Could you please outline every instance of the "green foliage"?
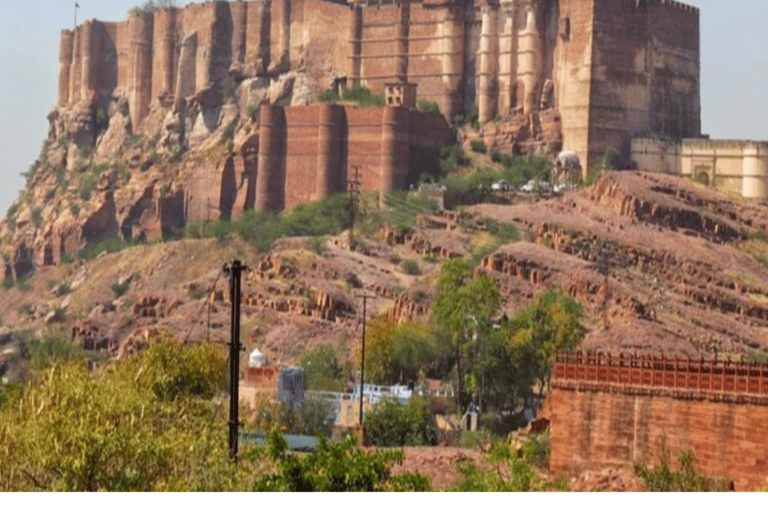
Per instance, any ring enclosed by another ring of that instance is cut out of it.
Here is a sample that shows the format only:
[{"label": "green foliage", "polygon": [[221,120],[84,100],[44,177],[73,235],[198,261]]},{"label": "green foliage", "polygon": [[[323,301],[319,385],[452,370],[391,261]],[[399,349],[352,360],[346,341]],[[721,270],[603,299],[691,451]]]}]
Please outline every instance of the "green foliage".
[{"label": "green foliage", "polygon": [[78,257],[83,260],[93,260],[103,252],[110,253],[114,253],[119,252],[131,246],[128,242],[119,237],[111,237],[96,243],[88,245],[87,247],[78,253]]},{"label": "green foliage", "polygon": [[[468,262],[463,259],[453,259],[444,264],[438,278],[436,295],[432,310],[433,324],[444,330],[446,334],[452,338],[456,352],[458,365],[463,365],[457,373],[459,388],[465,379],[469,379],[469,391],[474,392],[475,384],[483,380],[486,373],[485,363],[480,355],[488,353],[480,349],[487,346],[491,339],[492,319],[501,307],[501,297],[497,286],[487,275],[473,276],[473,272]],[[459,392],[459,401],[463,406],[466,398]]]},{"label": "green foliage", "polygon": [[251,121],[255,122],[258,114],[258,107],[255,105],[251,104],[246,107],[246,113],[248,117]]},{"label": "green foliage", "polygon": [[188,224],[184,233],[188,238],[223,237],[230,235],[238,235],[252,243],[261,251],[267,251],[276,239],[285,236],[305,236],[314,237],[338,234],[349,227],[348,200],[347,194],[337,194],[317,203],[299,205],[289,213],[258,212],[253,210],[245,212],[238,218],[232,221],[201,222]]},{"label": "green foliage", "polygon": [[13,202],[9,207],[6,214],[6,220],[16,219],[15,218],[18,211],[19,205],[19,203],[17,202]]},{"label": "green foliage", "polygon": [[79,155],[81,159],[87,160],[91,158],[92,157],[95,150],[94,146],[89,145],[85,145],[79,148]]},{"label": "green foliage", "polygon": [[76,203],[72,203],[70,206],[70,212],[71,212],[73,216],[77,217],[79,214],[81,210],[80,205]]},{"label": "green foliage", "polygon": [[485,143],[482,139],[474,139],[470,141],[470,146],[473,152],[477,153],[481,153],[483,154],[487,152],[487,147]]},{"label": "green foliage", "polygon": [[458,115],[454,119],[454,126],[461,127],[465,126],[469,124],[474,130],[479,130],[479,112],[477,104],[473,104],[467,111]]},{"label": "green foliage", "polygon": [[87,175],[82,178],[78,192],[79,196],[83,201],[87,201],[91,199],[92,194],[95,190],[97,185],[97,180],[95,176],[91,175]]},{"label": "green foliage", "polygon": [[126,281],[121,282],[116,282],[111,285],[111,289],[117,298],[123,296],[127,292],[130,287],[130,283]]},{"label": "green foliage", "polygon": [[202,344],[191,349],[171,339],[166,339],[153,344],[143,357],[145,371],[136,379],[145,384],[160,400],[173,400],[189,395],[210,399],[219,391],[223,384],[222,371],[226,365],[223,353],[211,344]]},{"label": "green foliage", "polygon": [[415,276],[421,274],[421,271],[417,262],[414,260],[409,259],[402,262],[401,266],[404,272],[409,275]]},{"label": "green foliage", "polygon": [[460,166],[465,166],[471,164],[471,159],[467,157],[462,146],[459,143],[451,146],[444,146],[441,150],[441,157],[440,166],[443,172],[447,174],[455,171]]},{"label": "green foliage", "polygon": [[318,101],[324,103],[334,103],[339,102],[340,98],[337,92],[333,90],[327,90],[318,92]]},{"label": "green foliage", "polygon": [[335,422],[335,411],[321,398],[315,397],[310,393],[306,396],[304,404],[289,410],[284,404],[270,400],[261,401],[256,406],[254,427],[261,430],[288,432],[301,435],[320,436],[328,437],[332,435]]},{"label": "green foliage", "polygon": [[416,224],[419,215],[429,215],[435,213],[438,209],[437,203],[423,194],[415,195],[400,191],[395,191],[386,195],[385,199],[386,211],[382,212],[367,212],[361,217],[360,232],[374,233],[381,227],[380,223],[385,222],[391,225],[393,224],[404,229],[409,229]]},{"label": "green foliage", "polygon": [[560,481],[548,482],[539,474],[535,467],[541,456],[539,445],[541,444],[536,438],[525,443],[520,451],[513,449],[508,443],[500,442],[494,442],[487,456],[487,462],[493,466],[493,471],[484,472],[470,461],[463,461],[459,463],[459,470],[462,476],[462,481],[450,490],[464,492],[528,492],[557,490],[562,491],[567,490],[567,483]]},{"label": "green foliage", "polygon": [[551,168],[545,158],[532,158],[514,157],[510,155],[501,155],[502,169],[498,171],[491,168],[481,168],[470,174],[448,176],[443,182],[448,189],[463,191],[490,191],[492,184],[502,179],[508,182],[512,187],[519,188],[530,180],[545,181],[550,180]]},{"label": "green foliage", "polygon": [[84,358],[84,353],[81,347],[74,342],[63,332],[48,332],[37,335],[25,335],[20,340],[19,354],[21,358],[28,361],[30,368],[34,371],[44,370],[53,364],[63,364],[73,362],[82,362]]},{"label": "green foliage", "polygon": [[33,208],[31,212],[31,216],[32,222],[35,227],[40,227],[42,223],[42,212],[40,208],[36,207],[34,208]]},{"label": "green foliage", "polygon": [[128,12],[134,14],[146,14],[153,13],[159,10],[168,8],[177,7],[177,0],[146,0],[139,6],[135,7]]},{"label": "green foliage", "polygon": [[529,389],[538,381],[541,394],[550,377],[556,352],[574,350],[581,341],[586,331],[580,322],[583,313],[580,304],[557,288],[550,288],[542,295],[536,298],[533,303],[518,314],[510,323],[510,348],[517,362],[524,389]]},{"label": "green foliage", "polygon": [[385,105],[384,97],[374,94],[366,87],[362,85],[353,85],[352,87],[343,91],[342,98],[345,101],[353,102],[361,106],[382,107]]},{"label": "green foliage", "polygon": [[351,371],[350,363],[342,358],[340,352],[330,345],[323,344],[303,353],[301,357],[301,365],[304,369],[304,382],[306,390],[343,391]]},{"label": "green foliage", "polygon": [[608,148],[595,164],[593,168],[593,174],[596,175],[605,171],[616,170],[621,167],[621,154],[614,148]]},{"label": "green foliage", "polygon": [[508,243],[521,240],[521,236],[517,227],[513,224],[496,221],[495,219],[487,218],[485,220],[486,229],[489,233],[494,235],[503,242]]},{"label": "green foliage", "polygon": [[368,492],[392,490],[397,491],[427,491],[432,489],[427,478],[417,474],[409,474],[393,477],[390,468],[392,464],[402,462],[403,452],[391,451],[366,452],[356,447],[353,439],[348,439],[338,444],[330,444],[322,438],[318,450],[305,456],[299,456],[288,453],[286,441],[275,432],[270,432],[265,453],[275,464],[276,468],[274,472],[257,480],[252,490],[257,492],[274,491],[301,492]]},{"label": "green foliage", "polygon": [[[215,417],[209,401],[203,399],[211,396],[210,389],[217,389],[224,375],[224,357],[220,350],[208,345],[186,347],[167,341],[153,344],[144,356],[104,367],[91,376],[80,363],[57,364],[38,374],[0,414],[0,488],[5,491],[51,490],[76,492],[87,491],[197,491],[244,490],[251,487],[253,465],[233,466],[227,459],[223,419]],[[178,390],[171,400],[158,391]]]},{"label": "green foliage", "polygon": [[428,114],[436,115],[440,115],[440,110],[438,104],[434,101],[423,99],[419,99],[417,102],[417,107],[418,111]]},{"label": "green foliage", "polygon": [[705,475],[695,470],[693,453],[689,450],[681,449],[678,455],[679,469],[673,469],[670,462],[670,454],[663,440],[660,449],[658,463],[651,469],[643,462],[636,463],[634,468],[637,475],[644,480],[646,491],[653,492],[720,492],[728,490],[728,479],[711,480]]},{"label": "green foliage", "polygon": [[410,322],[398,323],[386,318],[377,318],[369,323],[366,340],[366,375],[370,381],[388,385],[415,382],[423,376],[430,378],[443,378],[448,375],[454,362],[451,342],[416,323]]},{"label": "green foliage", "polygon": [[402,405],[395,399],[384,399],[374,406],[373,410],[366,413],[363,423],[368,442],[375,446],[386,447],[427,445],[437,445],[437,429],[433,412],[418,395],[413,395],[407,405]]}]

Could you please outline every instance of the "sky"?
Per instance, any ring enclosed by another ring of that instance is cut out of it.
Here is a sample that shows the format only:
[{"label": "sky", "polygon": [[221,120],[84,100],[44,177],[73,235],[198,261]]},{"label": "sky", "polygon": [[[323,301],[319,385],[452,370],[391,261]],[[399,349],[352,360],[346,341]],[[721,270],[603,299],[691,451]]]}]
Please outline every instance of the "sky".
[{"label": "sky", "polygon": [[[58,81],[58,54],[61,28],[72,28],[74,21],[74,0],[26,0],[18,2],[4,1],[0,24],[0,212],[5,212],[24,185],[24,179],[19,175],[27,170],[37,157],[48,130],[47,115],[56,104]],[[687,0],[688,4],[701,8],[701,67],[702,131],[714,138],[744,138],[767,140],[768,101],[765,97],[768,81],[768,34],[763,23],[768,17],[768,3],[764,0]],[[95,18],[105,21],[120,21],[125,19],[129,9],[139,4],[140,0],[79,0],[78,21]],[[180,6],[190,2],[180,1]]]}]

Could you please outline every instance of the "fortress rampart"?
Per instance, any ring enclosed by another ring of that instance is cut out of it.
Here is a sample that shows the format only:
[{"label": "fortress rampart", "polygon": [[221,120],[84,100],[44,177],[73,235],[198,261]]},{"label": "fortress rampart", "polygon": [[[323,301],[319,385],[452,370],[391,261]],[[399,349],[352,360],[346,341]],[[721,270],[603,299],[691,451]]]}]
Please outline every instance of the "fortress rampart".
[{"label": "fortress rampart", "polygon": [[[586,169],[610,147],[629,151],[629,138],[632,133],[651,132],[677,137],[700,136],[699,52],[699,9],[666,0],[416,0],[401,2],[390,0],[276,0],[272,2],[210,2],[149,13],[133,12],[125,23],[86,22],[74,31],[64,30],[61,37],[58,107],[65,108],[84,102],[108,102],[111,97],[128,97],[133,131],[141,133],[143,121],[157,105],[183,112],[185,105],[219,103],[229,80],[239,81],[251,77],[274,77],[291,69],[307,69],[314,92],[328,89],[337,80],[362,84],[381,95],[386,83],[408,80],[417,84],[420,98],[435,101],[448,120],[477,103],[481,124],[498,119],[517,119],[514,136],[523,140],[541,137],[539,115],[561,121],[562,141],[555,144],[577,151]],[[556,145],[533,146],[551,151]]]},{"label": "fortress rampart", "polygon": [[575,353],[558,355],[553,376],[550,400],[552,441],[551,470],[556,473],[569,473],[606,467],[628,467],[641,460],[651,463],[658,461],[659,449],[664,442],[674,458],[680,448],[693,450],[696,468],[713,477],[730,477],[738,491],[752,491],[765,482],[768,470],[768,365],[754,365],[717,361],[698,361],[679,359]]},{"label": "fortress rampart", "polygon": [[230,218],[249,208],[261,211],[291,209],[297,205],[322,199],[334,193],[347,191],[348,180],[359,178],[362,190],[386,193],[407,188],[407,184],[425,170],[425,161],[419,159],[419,155],[436,155],[451,136],[450,128],[442,117],[425,114],[399,107],[371,108],[324,104],[301,107],[261,106],[258,157],[254,158],[253,147],[246,146],[241,154],[234,154],[225,162],[220,187],[206,186],[206,169],[201,169],[188,184],[185,209],[187,221],[210,220],[208,209],[213,204],[221,213],[215,218]]},{"label": "fortress rampart", "polygon": [[683,139],[681,142],[654,138],[636,138],[631,140],[631,158],[636,168],[686,176],[723,191],[741,195],[746,198],[765,199],[768,195],[768,141],[691,139]]}]

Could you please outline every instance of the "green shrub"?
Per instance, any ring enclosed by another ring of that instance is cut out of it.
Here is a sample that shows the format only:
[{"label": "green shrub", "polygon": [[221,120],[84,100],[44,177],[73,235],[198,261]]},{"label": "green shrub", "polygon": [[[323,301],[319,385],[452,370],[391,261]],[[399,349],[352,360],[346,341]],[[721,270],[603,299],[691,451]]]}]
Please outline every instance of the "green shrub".
[{"label": "green shrub", "polygon": [[408,473],[395,476],[391,474],[391,465],[402,462],[403,452],[389,451],[367,452],[355,446],[355,440],[351,438],[337,444],[330,444],[323,437],[317,450],[305,456],[289,454],[287,442],[274,431],[269,434],[265,451],[276,467],[273,472],[258,479],[252,490],[257,492],[274,491],[301,492],[343,492],[404,491],[424,492],[432,489],[428,478],[417,473]]},{"label": "green shrub", "polygon": [[122,296],[127,292],[130,287],[130,283],[126,281],[121,282],[116,282],[111,285],[111,289],[116,297],[118,298]]},{"label": "green shrub", "polygon": [[70,206],[70,212],[71,212],[73,216],[77,217],[79,214],[81,210],[80,205],[76,203],[72,203]]},{"label": "green shrub", "polygon": [[458,144],[451,146],[444,146],[441,150],[441,155],[440,166],[443,173],[447,174],[455,171],[460,166],[465,166],[471,164],[471,159],[467,157],[462,146]]},{"label": "green shrub", "polygon": [[436,115],[440,115],[440,110],[438,104],[434,101],[423,99],[419,99],[417,102],[417,107],[418,111],[428,114]]},{"label": "green shrub", "polygon": [[705,475],[696,471],[693,464],[694,460],[693,453],[689,450],[681,449],[678,456],[680,470],[672,469],[670,462],[670,454],[665,442],[661,443],[658,463],[653,468],[649,468],[644,462],[635,463],[635,472],[645,483],[646,491],[653,492],[715,492],[728,490],[729,479],[710,479]]},{"label": "green shrub", "polygon": [[401,266],[403,270],[406,274],[415,276],[416,275],[420,275],[421,272],[418,263],[414,260],[404,260]]},{"label": "green shrub", "polygon": [[97,185],[97,181],[95,177],[91,175],[88,175],[83,177],[80,184],[79,192],[79,196],[83,201],[87,201],[91,199],[92,194],[95,190]]},{"label": "green shrub", "polygon": [[470,146],[473,152],[477,153],[481,153],[483,154],[487,152],[487,147],[485,143],[482,139],[475,139],[470,142]]},{"label": "green shrub", "polygon": [[255,105],[251,104],[246,107],[246,113],[248,117],[251,121],[255,122],[258,114],[258,107]]},{"label": "green shrub", "polygon": [[79,258],[85,260],[91,260],[99,256],[102,252],[111,253],[119,252],[131,246],[130,244],[121,238],[117,237],[112,237],[89,245],[77,254]]},{"label": "green shrub", "polygon": [[413,446],[422,445],[437,445],[438,433],[434,415],[422,398],[414,394],[407,405],[402,405],[395,399],[384,399],[365,415],[364,424],[367,440],[373,445],[381,447]]},{"label": "green shrub", "polygon": [[350,363],[342,358],[340,351],[327,344],[323,344],[303,353],[301,357],[301,365],[304,369],[304,378],[305,388],[309,390],[330,391],[343,391],[351,372]]},{"label": "green shrub", "polygon": [[318,101],[324,103],[334,103],[339,102],[340,98],[337,92],[333,90],[326,90],[318,93]]},{"label": "green shrub", "polygon": [[363,106],[382,107],[386,104],[383,96],[373,94],[367,87],[360,85],[355,85],[344,91],[342,95],[343,100],[357,103],[359,105]]}]

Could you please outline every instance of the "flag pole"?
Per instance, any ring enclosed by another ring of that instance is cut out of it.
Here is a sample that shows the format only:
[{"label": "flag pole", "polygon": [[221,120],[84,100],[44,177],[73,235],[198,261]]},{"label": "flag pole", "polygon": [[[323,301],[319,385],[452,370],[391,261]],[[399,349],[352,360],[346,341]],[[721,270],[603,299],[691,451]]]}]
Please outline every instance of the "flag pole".
[{"label": "flag pole", "polygon": [[75,1],[74,18],[74,30],[76,30],[77,26],[77,9],[80,7],[78,3],[76,2]]}]

